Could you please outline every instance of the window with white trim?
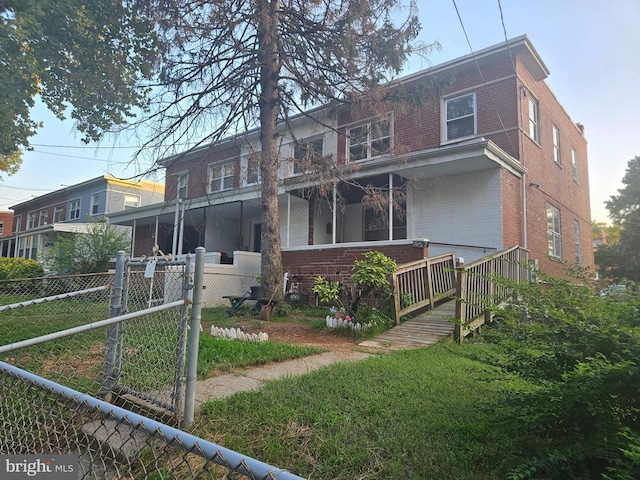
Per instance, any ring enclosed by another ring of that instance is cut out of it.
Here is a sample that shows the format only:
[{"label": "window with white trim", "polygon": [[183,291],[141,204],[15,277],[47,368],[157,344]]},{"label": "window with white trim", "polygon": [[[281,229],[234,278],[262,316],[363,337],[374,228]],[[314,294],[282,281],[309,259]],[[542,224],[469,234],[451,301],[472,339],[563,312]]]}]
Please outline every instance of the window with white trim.
[{"label": "window with white trim", "polygon": [[529,135],[536,143],[540,143],[539,126],[539,104],[537,100],[529,96]]},{"label": "window with white trim", "polygon": [[578,164],[577,151],[574,149],[572,149],[572,162],[573,178],[576,183],[578,182]]},{"label": "window with white trim", "polygon": [[209,165],[209,193],[232,189],[234,180],[234,167],[232,162],[220,165]]},{"label": "window with white trim", "polygon": [[259,152],[252,155],[250,155],[247,161],[247,185],[253,185],[261,183],[260,160],[261,155]]},{"label": "window with white trim", "polygon": [[58,205],[54,207],[53,216],[53,222],[56,223],[64,221],[64,206],[62,205]]},{"label": "window with white trim", "polygon": [[546,208],[547,222],[548,248],[548,254],[553,257],[562,258],[562,244],[560,210],[548,203]]},{"label": "window with white trim", "polygon": [[135,195],[125,194],[124,197],[124,210],[127,210],[139,207],[140,205],[140,197],[139,195]]},{"label": "window with white trim", "polygon": [[31,212],[28,214],[27,225],[27,229],[31,229],[37,227],[38,225],[38,216],[37,212]]},{"label": "window with white trim", "polygon": [[444,101],[445,121],[445,141],[449,141],[476,135],[477,128],[476,109],[476,97],[475,93],[469,93],[467,94],[447,99]]},{"label": "window with white trim", "polygon": [[99,193],[96,193],[92,195],[91,200],[91,215],[95,215],[99,213],[99,209],[100,195]]},{"label": "window with white trim", "polygon": [[3,235],[4,231],[4,223],[2,222],[0,222],[0,235]]},{"label": "window with white trim", "polygon": [[576,263],[579,265],[583,264],[582,263],[581,238],[580,224],[579,221],[575,220],[574,223],[574,238],[576,258]]},{"label": "window with white trim", "polygon": [[324,138],[316,138],[316,139],[305,141],[298,143],[294,146],[293,159],[294,157],[293,168],[293,174],[299,174],[309,170],[315,158],[322,157],[324,148]]},{"label": "window with white trim", "polygon": [[555,125],[553,125],[552,135],[553,143],[553,159],[556,164],[561,165],[560,137],[560,133],[559,128]]},{"label": "window with white trim", "polygon": [[177,199],[186,199],[188,194],[188,172],[182,172],[177,174]]},{"label": "window with white trim", "polygon": [[21,228],[22,214],[21,214],[14,216],[14,226],[13,230],[14,232],[18,232],[21,231]]},{"label": "window with white trim", "polygon": [[45,225],[48,223],[48,212],[45,208],[45,210],[41,210],[39,213],[39,221],[38,223],[40,226]]},{"label": "window with white trim", "polygon": [[80,218],[81,200],[79,199],[75,199],[69,202],[69,220],[73,220],[78,219]]},{"label": "window with white trim", "polygon": [[370,159],[387,153],[391,150],[392,144],[392,121],[391,116],[355,126],[347,129],[346,133],[347,137],[347,150],[349,153],[349,162]]}]

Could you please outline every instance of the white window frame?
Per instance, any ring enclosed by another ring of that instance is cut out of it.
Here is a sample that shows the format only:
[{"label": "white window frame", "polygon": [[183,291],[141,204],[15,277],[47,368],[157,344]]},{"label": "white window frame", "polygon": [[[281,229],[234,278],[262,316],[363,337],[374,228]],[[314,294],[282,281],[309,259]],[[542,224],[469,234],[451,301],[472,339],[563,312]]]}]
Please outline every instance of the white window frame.
[{"label": "white window frame", "polygon": [[562,258],[562,238],[561,217],[560,210],[556,207],[548,203],[546,207],[548,250],[549,257]]},{"label": "white window frame", "polygon": [[32,211],[28,213],[27,222],[27,230],[38,227],[38,212],[36,211]]},{"label": "white window frame", "polygon": [[[141,203],[141,199],[140,195],[128,194],[124,194],[123,199],[123,209],[125,210],[129,210],[131,209],[140,207]],[[135,205],[133,205],[132,199],[135,199]]]},{"label": "white window frame", "polygon": [[[304,168],[308,163],[305,158],[307,154],[315,156],[324,156],[325,143],[324,136],[320,136],[304,140],[293,145],[291,156],[293,158],[292,167],[292,174],[295,175],[301,174],[310,170],[308,168]],[[320,144],[320,150],[319,152],[312,146],[318,144],[318,141]]]},{"label": "white window frame", "polygon": [[0,236],[3,235],[4,231],[4,222],[0,222]]},{"label": "white window frame", "polygon": [[539,144],[540,142],[540,119],[539,104],[538,100],[533,97],[530,94],[528,98],[529,108],[529,112],[528,116],[529,128],[528,130],[530,138],[534,141]]},{"label": "white window frame", "polygon": [[582,265],[583,260],[582,256],[581,241],[581,233],[580,224],[578,220],[574,220],[574,238],[575,248],[576,260],[576,264]]},{"label": "white window frame", "polygon": [[[346,131],[347,142],[346,149],[348,162],[357,162],[367,160],[388,154],[393,148],[394,127],[393,116],[390,114],[351,126]],[[374,128],[377,124],[381,124],[383,122],[388,122],[388,134],[377,134],[378,129]],[[364,156],[352,157],[352,149],[362,147],[362,151],[366,154]],[[388,143],[385,149],[375,149],[375,144]],[[358,134],[353,132],[360,129],[365,129],[362,133]]]},{"label": "white window frame", "polygon": [[91,216],[100,214],[99,209],[100,195],[99,193],[95,193],[91,195]]},{"label": "white window frame", "polygon": [[554,124],[552,128],[553,150],[553,154],[554,162],[558,165],[562,165],[561,158],[560,134],[559,128]]},{"label": "white window frame", "polygon": [[81,198],[77,198],[69,201],[69,205],[68,218],[70,220],[76,220],[80,218],[81,210]]},{"label": "white window frame", "polygon": [[[462,94],[443,99],[442,110],[444,130],[443,133],[443,142],[456,142],[462,139],[472,138],[477,135],[477,99],[475,91]],[[471,97],[473,101],[473,111],[474,112],[449,118],[449,104],[455,101],[458,101],[466,98]],[[473,117],[473,131],[471,134],[461,135],[454,135],[454,124]]]},{"label": "white window frame", "polygon": [[[210,164],[208,170],[208,193],[214,193],[233,189],[233,185],[235,173],[234,162],[226,162],[228,163]],[[214,188],[214,181],[219,181],[219,186]],[[215,174],[219,172],[219,176]]]},{"label": "white window frame", "polygon": [[255,152],[247,157],[246,182],[246,186],[261,184],[261,179],[260,160],[261,152]]},{"label": "white window frame", "polygon": [[40,209],[38,222],[39,226],[46,225],[48,222],[48,210],[44,209],[42,210],[41,211]]},{"label": "white window frame", "polygon": [[188,195],[188,171],[184,171],[177,173],[176,190],[176,197],[179,199],[186,199]]},{"label": "white window frame", "polygon": [[64,215],[63,217],[64,210],[64,206],[62,205],[56,205],[55,207],[54,205],[53,216],[53,223],[56,223],[64,221]]},{"label": "white window frame", "polygon": [[17,214],[19,215],[15,215],[14,220],[14,227],[13,231],[16,232],[16,233],[21,231],[21,228],[22,214]]},{"label": "white window frame", "polygon": [[573,178],[576,183],[578,183],[579,179],[577,151],[573,147],[572,149],[572,166]]}]

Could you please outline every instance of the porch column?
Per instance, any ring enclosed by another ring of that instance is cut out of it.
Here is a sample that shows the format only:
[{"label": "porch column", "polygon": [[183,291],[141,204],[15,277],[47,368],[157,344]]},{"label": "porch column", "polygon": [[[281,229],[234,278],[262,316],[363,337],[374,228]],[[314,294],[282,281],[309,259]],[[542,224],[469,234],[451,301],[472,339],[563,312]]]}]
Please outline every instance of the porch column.
[{"label": "porch column", "polygon": [[175,260],[177,251],[178,233],[179,223],[180,203],[180,199],[176,199],[176,206],[174,218],[173,232],[172,245],[172,256],[171,260]]},{"label": "porch column", "polygon": [[388,227],[389,229],[389,237],[388,235],[389,240],[394,240],[393,235],[393,174],[389,172],[389,209],[388,213],[389,223]]},{"label": "porch column", "polygon": [[135,246],[136,236],[137,220],[135,219],[134,218],[133,223],[131,238],[131,251],[130,255],[133,259],[135,256]]},{"label": "porch column", "polygon": [[287,216],[286,237],[286,246],[289,247],[290,245],[290,228],[291,208],[291,192],[287,193]]},{"label": "porch column", "polygon": [[181,209],[179,230],[178,253],[180,255],[182,255],[183,251],[184,227],[185,217],[185,204],[181,202]]},{"label": "porch column", "polygon": [[154,246],[156,246],[156,244],[159,248],[158,236],[159,222],[159,216],[156,216],[155,219],[154,239]]},{"label": "porch column", "polygon": [[16,235],[15,239],[14,248],[14,252],[13,257],[16,258],[17,258],[18,254],[18,250],[19,240],[20,239],[19,235]]},{"label": "porch column", "polygon": [[332,189],[332,197],[333,195],[332,202],[333,202],[332,209],[332,244],[336,244],[336,230],[337,208],[337,188],[335,182]]}]

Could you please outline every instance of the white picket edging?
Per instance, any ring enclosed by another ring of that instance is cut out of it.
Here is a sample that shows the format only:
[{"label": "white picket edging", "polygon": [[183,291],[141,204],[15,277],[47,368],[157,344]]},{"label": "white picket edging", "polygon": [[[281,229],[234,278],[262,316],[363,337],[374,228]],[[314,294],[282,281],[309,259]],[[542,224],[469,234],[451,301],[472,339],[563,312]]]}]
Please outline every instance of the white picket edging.
[{"label": "white picket edging", "polygon": [[268,341],[270,336],[265,332],[261,332],[257,334],[253,333],[246,333],[239,328],[221,328],[211,325],[211,335],[217,338],[222,338],[233,339],[248,342],[261,342]]}]

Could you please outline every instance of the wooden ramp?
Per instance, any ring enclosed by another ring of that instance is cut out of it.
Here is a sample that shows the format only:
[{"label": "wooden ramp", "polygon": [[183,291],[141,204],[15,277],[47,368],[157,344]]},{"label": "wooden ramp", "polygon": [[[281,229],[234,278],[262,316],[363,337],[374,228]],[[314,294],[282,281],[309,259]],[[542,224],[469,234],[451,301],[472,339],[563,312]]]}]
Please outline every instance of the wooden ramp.
[{"label": "wooden ramp", "polygon": [[378,336],[360,343],[359,346],[371,348],[378,348],[390,351],[426,347],[452,336],[454,332],[455,306],[456,301],[449,301],[438,306],[434,309],[420,314],[394,327]]}]

